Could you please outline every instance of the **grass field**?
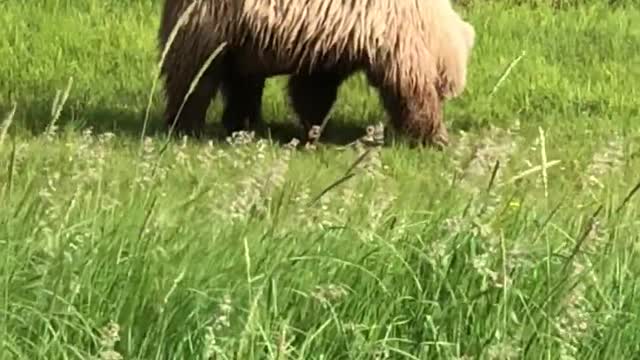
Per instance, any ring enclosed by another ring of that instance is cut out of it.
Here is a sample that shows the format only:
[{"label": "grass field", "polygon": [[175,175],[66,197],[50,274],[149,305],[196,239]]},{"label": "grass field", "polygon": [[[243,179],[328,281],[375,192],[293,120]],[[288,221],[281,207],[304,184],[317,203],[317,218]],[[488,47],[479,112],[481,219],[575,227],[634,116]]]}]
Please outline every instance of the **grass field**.
[{"label": "grass field", "polygon": [[[582,359],[632,359],[640,354],[640,235],[640,196],[633,196],[640,178],[640,8],[632,2],[610,5],[584,4],[577,7],[516,6],[506,1],[480,2],[461,10],[479,34],[469,71],[469,85],[463,96],[447,104],[446,114],[453,144],[443,153],[409,147],[388,130],[384,147],[342,146],[364,135],[366,126],[386,120],[375,93],[357,76],[342,88],[328,128],[317,149],[291,149],[283,144],[299,134],[279,78],[268,82],[263,110],[275,136],[239,137],[227,142],[221,135],[218,101],[211,109],[208,139],[166,141],[161,131],[162,96],[154,84],[159,1],[6,0],[0,6],[0,121],[6,119],[0,133],[0,359]],[[141,134],[147,106],[151,100],[149,129]]]}]

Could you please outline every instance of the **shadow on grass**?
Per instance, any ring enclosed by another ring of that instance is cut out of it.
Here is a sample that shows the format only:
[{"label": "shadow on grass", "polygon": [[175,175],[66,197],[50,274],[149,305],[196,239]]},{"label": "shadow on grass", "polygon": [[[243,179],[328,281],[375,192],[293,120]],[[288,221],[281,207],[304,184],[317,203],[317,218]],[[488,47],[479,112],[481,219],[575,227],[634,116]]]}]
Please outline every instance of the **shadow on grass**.
[{"label": "shadow on grass", "polygon": [[[134,141],[140,138],[144,128],[145,110],[144,106],[111,106],[107,104],[88,105],[77,99],[69,99],[56,122],[59,129],[71,129],[79,132],[90,128],[93,134],[112,133],[119,137],[129,138]],[[381,121],[388,127],[390,126],[383,112],[383,118],[371,118],[363,119],[334,114],[327,124],[320,141],[326,144],[341,146],[351,143],[365,134],[367,125]],[[23,103],[19,101],[14,120],[14,127],[29,135],[36,136],[43,133],[53,118],[52,109],[53,98]],[[303,130],[295,116],[289,115],[284,119],[265,115],[265,125],[255,132],[257,138],[269,138],[277,144],[284,145],[294,138],[303,139]],[[219,109],[209,111],[204,135],[199,141],[206,142],[225,143],[228,135],[221,124]],[[144,136],[162,137],[166,134],[162,116],[162,106],[154,106],[150,112]],[[456,121],[453,126],[449,125],[449,131],[468,130],[477,126],[469,116]],[[10,112],[12,106],[6,103],[0,103],[1,118]]]}]

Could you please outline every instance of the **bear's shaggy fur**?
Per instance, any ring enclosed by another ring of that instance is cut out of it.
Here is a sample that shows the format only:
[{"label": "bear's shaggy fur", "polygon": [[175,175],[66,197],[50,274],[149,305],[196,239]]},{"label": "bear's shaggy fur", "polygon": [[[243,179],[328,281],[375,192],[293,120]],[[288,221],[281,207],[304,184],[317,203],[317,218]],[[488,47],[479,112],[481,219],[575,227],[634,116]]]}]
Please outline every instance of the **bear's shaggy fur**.
[{"label": "bear's shaggy fur", "polygon": [[[208,106],[220,87],[226,101],[222,121],[228,133],[261,123],[261,100],[266,77],[290,74],[288,91],[293,107],[307,132],[312,125],[320,125],[335,102],[338,88],[343,81],[356,71],[364,71],[371,85],[377,88],[394,126],[422,142],[443,145],[448,144],[447,130],[443,122],[442,107],[445,99],[458,96],[465,87],[468,61],[475,39],[474,29],[455,12],[448,0],[165,0],[159,34],[161,46],[165,48],[176,25],[185,11],[189,11],[168,49],[162,66],[166,96],[165,123],[182,133],[201,134]],[[190,90],[191,82],[221,44],[224,48],[207,67],[196,86]],[[190,93],[183,105],[183,98]]]}]

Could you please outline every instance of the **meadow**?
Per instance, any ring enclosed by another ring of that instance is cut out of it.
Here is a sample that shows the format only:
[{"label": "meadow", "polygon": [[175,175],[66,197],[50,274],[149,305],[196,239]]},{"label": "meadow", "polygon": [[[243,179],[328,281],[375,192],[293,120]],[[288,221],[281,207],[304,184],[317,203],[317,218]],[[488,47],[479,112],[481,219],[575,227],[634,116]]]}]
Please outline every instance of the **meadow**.
[{"label": "meadow", "polygon": [[[446,104],[446,120],[453,142],[444,152],[410,147],[389,128],[376,94],[359,75],[343,86],[328,126],[316,148],[290,145],[299,132],[279,78],[269,80],[262,108],[272,134],[224,136],[219,122],[220,100],[212,106],[205,139],[166,139],[161,128],[161,83],[156,83],[158,54],[156,40],[160,1],[7,0],[0,3],[0,263],[0,359],[635,359],[640,352],[640,193],[640,8],[636,2],[522,3],[506,0],[472,2],[456,8],[476,27],[477,42],[469,69],[469,85],[461,97]],[[383,146],[356,140],[384,124]]]}]

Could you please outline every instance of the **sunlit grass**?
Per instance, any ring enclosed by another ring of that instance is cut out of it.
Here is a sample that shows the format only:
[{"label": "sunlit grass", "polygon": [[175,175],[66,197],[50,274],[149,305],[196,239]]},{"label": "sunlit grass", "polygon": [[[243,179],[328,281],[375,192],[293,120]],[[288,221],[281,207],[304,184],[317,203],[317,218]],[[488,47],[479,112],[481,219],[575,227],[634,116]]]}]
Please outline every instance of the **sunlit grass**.
[{"label": "sunlit grass", "polygon": [[[140,143],[140,133],[158,56],[156,46],[158,8],[149,1],[118,2],[36,1],[0,4],[0,62],[0,116],[9,126],[0,146],[0,359],[180,359],[184,358],[239,359],[440,359],[569,358],[581,359],[632,358],[640,351],[637,293],[639,208],[634,189],[640,180],[638,98],[640,28],[638,8],[614,9],[587,5],[565,10],[482,4],[464,10],[479,35],[471,66],[469,86],[462,97],[447,104],[447,123],[455,141],[442,153],[410,148],[385,133],[386,146],[336,146],[362,137],[367,127],[385,119],[374,92],[357,76],[342,88],[327,132],[317,149],[294,148],[246,133],[227,141],[219,137],[219,102],[210,113],[211,138],[200,141],[181,139],[168,143],[158,130],[163,97],[152,93],[151,132]],[[285,141],[298,134],[282,86],[283,78],[269,81],[263,105],[265,117]],[[520,59],[496,88],[505,71],[520,55]]]}]

